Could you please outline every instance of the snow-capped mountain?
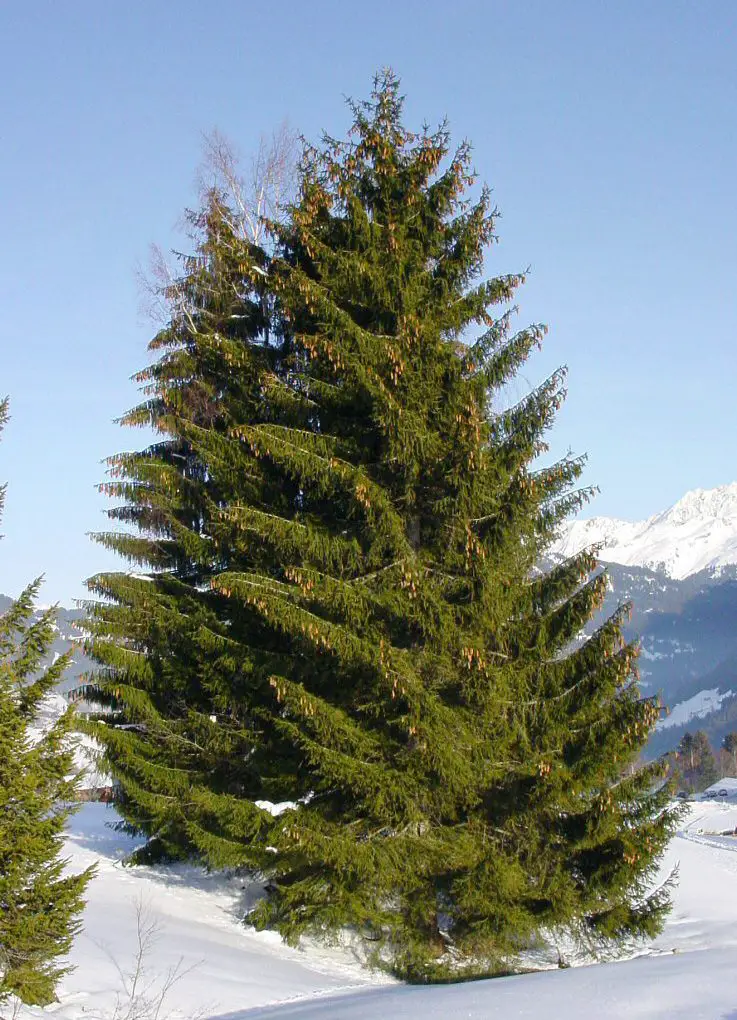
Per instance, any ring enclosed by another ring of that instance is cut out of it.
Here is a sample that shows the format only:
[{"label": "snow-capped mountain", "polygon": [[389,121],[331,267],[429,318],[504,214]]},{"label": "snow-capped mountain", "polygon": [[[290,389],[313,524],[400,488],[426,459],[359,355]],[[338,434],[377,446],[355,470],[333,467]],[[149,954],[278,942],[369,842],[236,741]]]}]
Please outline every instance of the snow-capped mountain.
[{"label": "snow-capped mountain", "polygon": [[604,561],[662,571],[671,578],[682,579],[705,570],[718,573],[723,567],[737,565],[737,482],[710,490],[696,489],[689,492],[670,508],[643,521],[633,522],[606,517],[574,521],[568,524],[552,551],[554,558],[569,556],[590,545],[600,545],[600,558]]},{"label": "snow-capped mountain", "polygon": [[622,601],[631,601],[634,613],[626,635],[641,642],[640,671],[645,692],[659,692],[670,713],[663,717],[648,747],[653,755],[675,746],[686,729],[704,728],[717,745],[727,731],[737,730],[737,482],[710,490],[698,489],[689,492],[670,508],[643,521],[634,522],[605,517],[570,522],[549,554],[554,563],[587,547],[599,546],[599,559],[607,566],[610,584],[603,615],[609,615]]}]

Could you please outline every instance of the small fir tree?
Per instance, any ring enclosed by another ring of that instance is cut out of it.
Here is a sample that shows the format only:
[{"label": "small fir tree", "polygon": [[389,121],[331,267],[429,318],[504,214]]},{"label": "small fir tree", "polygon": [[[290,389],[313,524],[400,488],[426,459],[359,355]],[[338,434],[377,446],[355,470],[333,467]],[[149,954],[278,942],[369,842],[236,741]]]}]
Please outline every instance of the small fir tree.
[{"label": "small fir tree", "polygon": [[724,738],[722,744],[722,748],[730,758],[730,766],[733,771],[737,770],[737,732],[729,732]]},{"label": "small fir tree", "polygon": [[[36,740],[31,734],[42,700],[56,686],[69,662],[69,655],[62,656],[52,665],[42,669],[42,661],[52,643],[55,612],[52,608],[35,617],[34,606],[40,580],[33,582],[0,618],[0,1006],[14,995],[26,1004],[46,1005],[54,1000],[57,981],[68,970],[58,960],[67,953],[80,926],[79,915],[84,904],[83,895],[93,869],[74,875],[64,875],[63,832],[75,791],[74,762],[70,741],[73,719],[70,710]],[[0,430],[7,420],[7,400],[0,403]],[[0,491],[0,514],[5,488]]]},{"label": "small fir tree", "polygon": [[695,770],[698,760],[697,751],[694,736],[690,731],[686,731],[683,735],[679,743],[677,753],[681,759],[683,764],[683,772],[690,773]]},{"label": "small fir tree", "polygon": [[[99,730],[137,818],[153,836],[167,833],[171,847],[193,847],[211,863],[257,867],[271,878],[271,894],[251,916],[295,941],[304,931],[330,937],[348,925],[373,949],[373,960],[417,981],[513,970],[521,952],[562,931],[589,948],[611,949],[658,932],[668,907],[667,887],[651,890],[657,864],[676,823],[657,765],[631,769],[659,713],[658,704],[638,691],[634,647],[623,640],[624,607],[581,646],[574,641],[603,600],[607,581],[587,551],[544,574],[537,568],[560,523],[589,496],[574,489],[582,461],[572,458],[541,468],[538,458],[564,393],[562,371],[507,410],[500,396],[544,335],[542,326],[512,332],[509,305],[521,276],[478,279],[496,222],[486,190],[473,202],[469,146],[450,152],[447,130],[414,134],[402,126],[398,82],[386,73],[368,103],[354,105],[351,137],[305,150],[299,198],[286,221],[269,224],[278,244],[274,257],[232,241],[214,248],[197,301],[208,315],[174,317],[165,341],[176,349],[146,373],[155,394],[142,418],[168,434],[164,446],[115,461],[114,493],[128,502],[117,514],[139,525],[142,537],[112,536],[110,544],[147,565],[150,581],[113,576],[93,583],[114,605],[96,609],[94,652],[107,668],[99,683],[135,728]],[[254,288],[271,294],[272,320],[231,342],[232,321],[247,321]],[[210,371],[218,379],[209,392],[213,421],[196,420],[187,393]],[[196,515],[178,513],[185,478],[172,455],[192,459]],[[229,315],[210,317],[211,296],[228,293]],[[207,364],[214,336],[234,354]],[[290,799],[295,806],[273,815],[262,801]],[[236,745],[236,760],[221,760]]]},{"label": "small fir tree", "polygon": [[697,760],[696,775],[697,792],[703,790],[718,780],[718,772],[713,752],[707,735],[705,731],[699,729],[694,736],[695,751]]}]

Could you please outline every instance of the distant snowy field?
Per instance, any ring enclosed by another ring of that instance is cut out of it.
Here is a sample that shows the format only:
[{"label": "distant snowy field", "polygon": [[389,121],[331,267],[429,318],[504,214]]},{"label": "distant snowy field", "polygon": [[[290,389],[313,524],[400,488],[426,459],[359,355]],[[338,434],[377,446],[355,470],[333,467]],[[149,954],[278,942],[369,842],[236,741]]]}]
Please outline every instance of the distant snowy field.
[{"label": "distant snowy field", "polygon": [[252,891],[238,880],[209,875],[190,867],[124,869],[120,862],[133,843],[104,824],[117,816],[100,804],[85,804],[71,822],[67,846],[71,867],[80,868],[97,861],[99,873],[90,886],[84,926],[71,957],[76,969],[61,983],[60,1002],[46,1009],[22,1009],[19,1020],[42,1017],[65,1020],[153,1020],[127,1015],[124,1003],[115,1014],[116,996],[136,954],[136,905],[142,905],[146,924],[155,924],[159,938],[145,957],[142,984],[150,999],[156,998],[168,973],[179,964],[181,976],[173,985],[160,1010],[158,1020],[255,1020],[268,1017],[299,1020],[384,1020],[469,1018],[473,1020],[524,1018],[531,1020],[620,1020],[679,1019],[737,1020],[737,839],[720,834],[737,826],[737,802],[692,804],[690,816],[671,846],[664,870],[680,863],[680,880],[667,930],[642,956],[623,963],[603,964],[451,986],[407,987],[362,970],[347,951],[309,946],[297,951],[285,947],[274,934],[256,933],[239,923]]}]

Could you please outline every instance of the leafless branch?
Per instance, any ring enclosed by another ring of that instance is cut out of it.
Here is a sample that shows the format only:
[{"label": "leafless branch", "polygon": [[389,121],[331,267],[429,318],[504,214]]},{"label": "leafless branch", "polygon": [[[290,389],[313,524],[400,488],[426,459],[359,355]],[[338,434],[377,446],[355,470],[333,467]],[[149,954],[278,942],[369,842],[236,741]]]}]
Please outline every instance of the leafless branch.
[{"label": "leafless branch", "polygon": [[170,318],[172,310],[172,299],[175,292],[175,275],[172,267],[161,247],[152,243],[149,248],[149,258],[147,267],[139,263],[136,269],[136,278],[139,294],[139,315],[146,320],[162,325]]},{"label": "leafless branch", "polygon": [[241,170],[241,161],[233,145],[226,137],[216,130],[204,137],[204,158],[200,173],[200,188],[205,193],[214,187],[222,191],[233,210],[236,221],[232,226],[239,237],[263,245],[267,240],[266,220],[276,217],[293,196],[296,182],[297,135],[285,120],[270,136],[262,136],[257,149],[246,171]]},{"label": "leafless branch", "polygon": [[[248,242],[268,247],[272,240],[269,234],[268,221],[278,218],[284,208],[295,195],[297,174],[298,136],[285,120],[270,136],[262,136],[253,156],[245,169],[233,144],[220,132],[214,131],[204,137],[202,162],[197,175],[197,184],[202,205],[206,203],[213,189],[221,193],[233,217],[229,225],[236,236]],[[148,266],[139,266],[136,273],[140,297],[139,310],[142,317],[160,326],[177,316],[193,325],[183,289],[177,285],[177,274],[168,257],[158,245],[151,245]],[[192,241],[197,244],[197,228],[192,228]]]},{"label": "leafless branch", "polygon": [[97,943],[116,969],[119,980],[119,988],[116,992],[115,1003],[111,1011],[91,1017],[91,1020],[166,1020],[170,1014],[164,1012],[166,1001],[173,987],[200,965],[198,961],[186,967],[182,956],[162,974],[152,972],[151,957],[156,946],[163,934],[161,925],[152,914],[146,903],[141,896],[135,901],[136,929],[136,943],[132,963],[125,969],[107,946]]}]

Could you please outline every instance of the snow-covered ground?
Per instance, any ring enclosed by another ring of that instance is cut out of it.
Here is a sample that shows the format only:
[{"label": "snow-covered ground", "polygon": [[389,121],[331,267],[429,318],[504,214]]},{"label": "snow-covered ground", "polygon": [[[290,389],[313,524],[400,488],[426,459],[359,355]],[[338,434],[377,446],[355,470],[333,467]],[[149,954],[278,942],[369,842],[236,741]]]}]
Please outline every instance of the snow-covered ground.
[{"label": "snow-covered ground", "polygon": [[[673,912],[663,935],[638,959],[451,986],[407,987],[363,971],[347,951],[309,946],[300,950],[286,948],[274,934],[253,932],[239,923],[254,891],[240,881],[207,874],[189,867],[124,869],[120,860],[132,845],[129,838],[106,827],[115,812],[101,804],[85,804],[72,821],[67,845],[71,866],[78,868],[98,861],[98,874],[90,886],[83,930],[71,957],[76,969],[62,981],[59,1003],[45,1010],[23,1009],[21,1019],[45,1017],[61,1020],[150,1020],[154,1017],[128,1012],[124,1000],[115,1014],[116,996],[135,959],[137,930],[154,925],[157,937],[145,955],[142,984],[150,1001],[157,999],[167,975],[180,965],[179,973],[157,1018],[248,1020],[268,1017],[298,1020],[382,1020],[470,1018],[474,1020],[525,1018],[532,1020],[608,1020],[666,1018],[737,1020],[737,838],[721,834],[737,827],[737,795],[726,802],[702,802],[691,805],[689,818],[670,848],[664,870],[679,862],[680,876]],[[137,924],[137,909],[143,909],[143,926]]]},{"label": "snow-covered ground", "polygon": [[[179,965],[183,976],[171,987],[158,1020],[170,1015],[182,1018],[209,1017],[251,1006],[329,994],[374,983],[377,976],[365,973],[349,954],[315,948],[309,951],[289,949],[275,933],[256,933],[239,923],[255,890],[236,878],[226,878],[184,865],[161,867],[124,867],[120,861],[137,844],[128,837],[109,828],[119,818],[112,808],[100,803],[87,803],[70,819],[67,852],[70,868],[77,870],[96,862],[99,871],[88,889],[83,931],[78,938],[70,958],[75,970],[64,979],[59,991],[59,1003],[44,1010],[23,1010],[22,1016],[54,1017],[58,1020],[89,1020],[93,1017],[114,1019],[116,995],[123,988],[119,969],[126,973],[133,969],[138,937],[137,911],[143,910],[142,930],[156,925],[154,943],[146,954],[144,984],[152,983],[149,997],[155,997],[169,973]],[[149,1016],[127,1020],[154,1020]]]}]

